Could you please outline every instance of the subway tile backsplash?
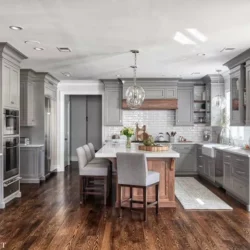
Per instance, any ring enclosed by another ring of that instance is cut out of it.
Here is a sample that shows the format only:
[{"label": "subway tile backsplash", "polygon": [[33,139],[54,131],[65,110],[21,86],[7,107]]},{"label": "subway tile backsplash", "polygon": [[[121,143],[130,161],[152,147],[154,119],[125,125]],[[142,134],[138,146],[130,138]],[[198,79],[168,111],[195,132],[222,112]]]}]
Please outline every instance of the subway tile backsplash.
[{"label": "subway tile backsplash", "polygon": [[[145,111],[139,111],[141,110],[133,111],[129,111],[125,110],[123,113],[123,123],[124,127],[130,126],[135,128],[135,124],[138,123],[140,127],[146,124],[146,132],[154,137],[156,137],[161,131],[166,137],[166,132],[170,132],[173,131],[177,132],[176,136],[176,140],[178,140],[178,137],[181,136],[185,137],[188,140],[198,142],[203,140],[203,130],[209,130],[212,137],[212,132],[211,128],[204,125],[186,126],[175,126],[175,111],[168,110],[166,111],[151,111],[153,110]],[[105,139],[111,139],[112,134],[119,134],[122,128],[123,127],[109,126],[105,126]]]}]

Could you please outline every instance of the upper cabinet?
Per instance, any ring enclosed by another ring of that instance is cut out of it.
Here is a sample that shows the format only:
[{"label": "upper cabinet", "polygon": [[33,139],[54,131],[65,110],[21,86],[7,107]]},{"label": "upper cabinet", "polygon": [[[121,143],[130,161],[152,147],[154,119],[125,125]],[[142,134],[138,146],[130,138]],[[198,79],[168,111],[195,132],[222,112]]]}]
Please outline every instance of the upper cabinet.
[{"label": "upper cabinet", "polygon": [[122,88],[121,83],[120,83],[116,80],[109,80],[105,81],[104,79],[105,88],[104,97],[104,108],[105,112],[104,121],[105,126],[123,126],[122,107]]},{"label": "upper cabinet", "polygon": [[204,77],[202,79],[205,84],[205,122],[207,126],[221,126],[222,120],[222,115],[223,111],[218,107],[213,106],[214,100],[217,96],[225,97],[225,92],[224,79],[221,75],[215,74],[209,74],[211,75],[207,75]]},{"label": "upper cabinet", "polygon": [[250,125],[250,49],[249,49],[224,64],[226,66],[230,69],[230,91],[231,95],[230,104],[231,113],[230,126],[239,126]]},{"label": "upper cabinet", "polygon": [[20,64],[22,60],[28,58],[25,56],[10,45],[7,43],[0,43],[1,65],[1,73],[2,77],[0,78],[3,96],[2,95],[3,100],[3,104],[4,108],[15,109],[19,109],[20,103]]},{"label": "upper cabinet", "polygon": [[34,94],[35,88],[35,81],[34,81],[36,76],[35,72],[32,70],[21,70],[20,79],[20,125],[23,126],[35,126],[36,122],[35,113],[35,92]]},{"label": "upper cabinet", "polygon": [[178,101],[178,108],[176,112],[176,125],[179,126],[188,126],[193,125],[194,121],[193,120],[193,111],[194,95],[193,84],[189,85],[188,83],[178,86],[178,95],[177,93]]},{"label": "upper cabinet", "polygon": [[[177,99],[177,87],[178,79],[146,79],[138,78],[137,81],[137,85],[142,86],[145,92],[145,99]],[[126,92],[128,88],[128,87],[133,85],[133,80],[131,79],[124,79],[125,83],[123,85],[123,99],[126,99]]]}]

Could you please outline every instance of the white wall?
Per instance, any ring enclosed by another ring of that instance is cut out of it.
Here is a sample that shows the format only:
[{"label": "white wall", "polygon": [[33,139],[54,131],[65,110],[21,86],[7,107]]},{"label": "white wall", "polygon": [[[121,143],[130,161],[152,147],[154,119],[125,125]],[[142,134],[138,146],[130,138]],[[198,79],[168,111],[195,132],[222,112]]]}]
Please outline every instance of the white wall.
[{"label": "white wall", "polygon": [[[57,96],[58,100],[57,104],[58,104],[57,108],[58,114],[58,132],[57,130],[58,146],[57,153],[59,161],[58,162],[58,171],[64,171],[64,118],[65,112],[64,114],[64,109],[65,95],[104,95],[104,86],[102,82],[89,80],[77,81],[76,80],[72,81],[68,80],[69,81],[61,81],[58,85]],[[102,125],[102,133],[104,136],[104,128]],[[104,102],[102,105],[102,110],[104,106]],[[104,99],[105,98],[102,98],[102,103]],[[102,121],[104,120],[102,116]],[[104,137],[103,140],[101,141],[104,141]],[[101,113],[104,114],[104,112]],[[102,124],[104,124],[103,121]]]}]

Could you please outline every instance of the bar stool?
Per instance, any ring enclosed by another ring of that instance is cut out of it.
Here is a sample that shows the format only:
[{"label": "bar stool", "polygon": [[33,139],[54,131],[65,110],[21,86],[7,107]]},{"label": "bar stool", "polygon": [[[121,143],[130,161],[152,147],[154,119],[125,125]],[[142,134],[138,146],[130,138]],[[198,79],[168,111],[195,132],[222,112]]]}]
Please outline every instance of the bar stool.
[{"label": "bar stool", "polygon": [[87,157],[87,159],[90,164],[103,163],[110,164],[110,161],[108,159],[100,158],[95,158],[95,151],[94,147],[92,143],[88,143],[88,144],[83,146],[84,149]]},{"label": "bar stool", "polygon": [[[78,158],[79,169],[80,181],[80,204],[85,204],[87,195],[103,195],[104,197],[104,204],[106,207],[106,203],[108,191],[108,179],[109,173],[108,169],[109,167],[109,163],[100,163],[92,164],[88,163],[87,157],[85,151],[83,147],[80,147],[76,149]],[[91,179],[98,180],[100,181],[98,186],[97,184],[90,181]]]},{"label": "bar stool", "polygon": [[[133,210],[133,203],[139,203],[143,204],[143,209],[144,221],[148,220],[147,219],[147,207],[154,206],[156,207],[156,214],[158,214],[159,200],[159,189],[160,173],[153,171],[148,171],[147,161],[145,154],[141,153],[117,153],[117,164],[118,186],[118,197],[119,209],[120,217],[122,217],[122,203],[129,200],[130,204],[130,209]],[[147,188],[154,185],[155,185],[155,194],[156,200],[153,202],[147,202]],[[139,201],[133,200],[133,188],[143,188],[143,201]],[[130,196],[128,200],[121,201],[121,191],[122,187],[130,187]]]}]

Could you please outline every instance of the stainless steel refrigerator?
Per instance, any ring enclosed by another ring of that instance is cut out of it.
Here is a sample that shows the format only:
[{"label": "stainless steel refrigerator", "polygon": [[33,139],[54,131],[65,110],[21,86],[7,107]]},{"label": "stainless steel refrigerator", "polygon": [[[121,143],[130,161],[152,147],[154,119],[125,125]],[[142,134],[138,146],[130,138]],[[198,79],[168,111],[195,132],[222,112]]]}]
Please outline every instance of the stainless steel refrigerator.
[{"label": "stainless steel refrigerator", "polygon": [[51,99],[47,97],[45,97],[45,177],[47,177],[50,175],[51,163],[51,125]]}]

